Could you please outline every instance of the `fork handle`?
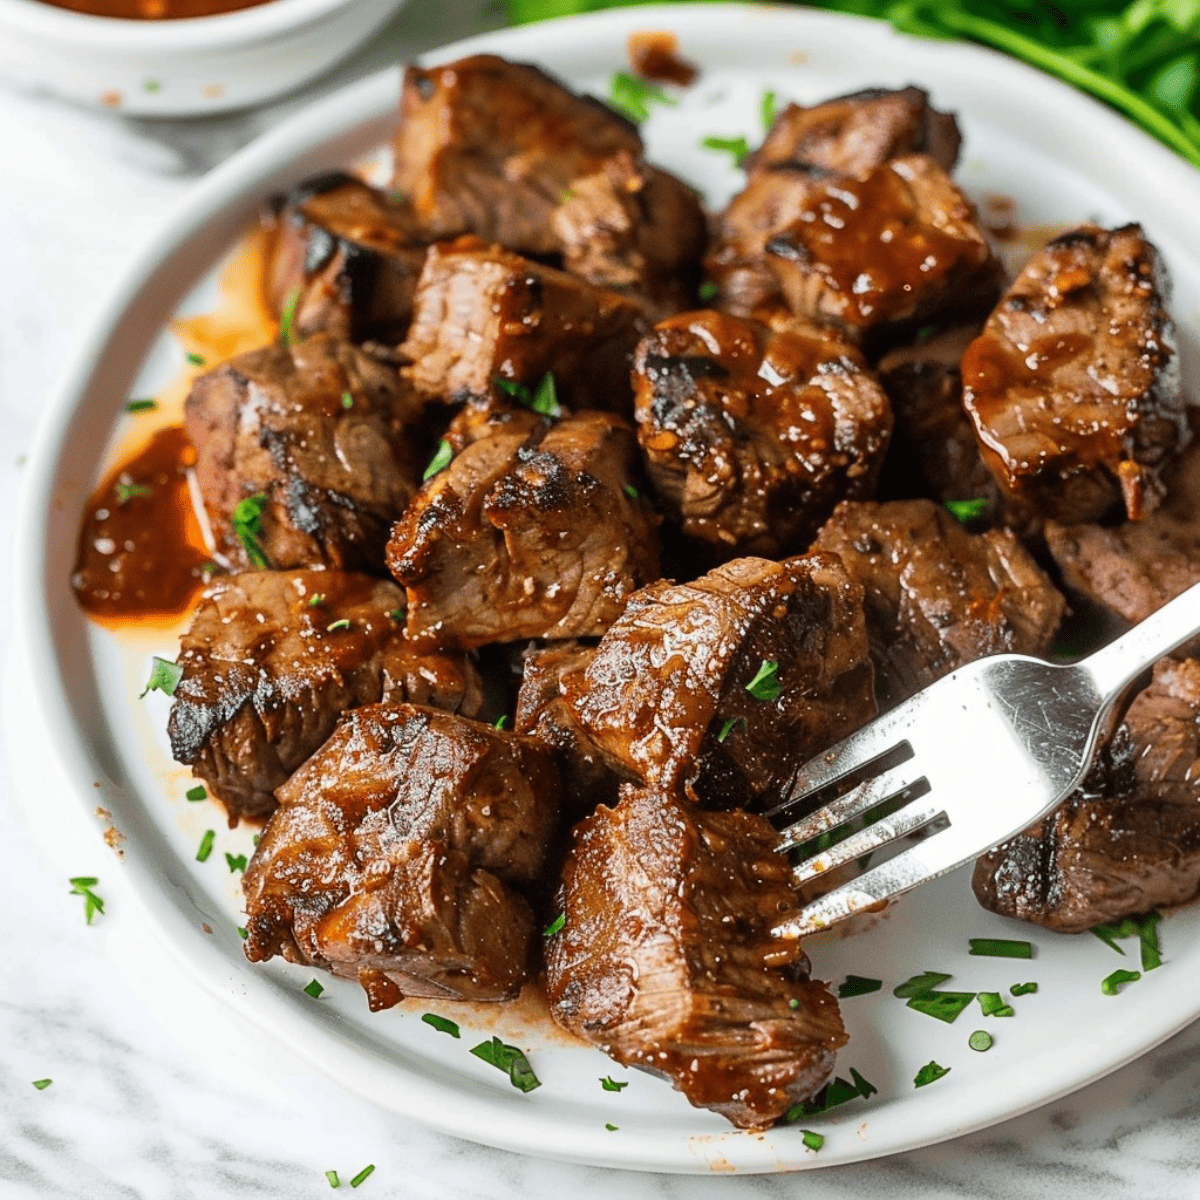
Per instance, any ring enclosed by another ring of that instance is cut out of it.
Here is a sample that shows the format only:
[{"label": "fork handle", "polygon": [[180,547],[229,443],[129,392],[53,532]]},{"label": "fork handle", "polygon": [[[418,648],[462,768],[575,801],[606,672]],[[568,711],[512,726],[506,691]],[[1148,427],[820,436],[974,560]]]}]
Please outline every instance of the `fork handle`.
[{"label": "fork handle", "polygon": [[1079,669],[1087,670],[1105,704],[1112,702],[1123,692],[1127,685],[1148,667],[1200,632],[1200,583],[1196,583],[1113,642],[1075,665]]}]

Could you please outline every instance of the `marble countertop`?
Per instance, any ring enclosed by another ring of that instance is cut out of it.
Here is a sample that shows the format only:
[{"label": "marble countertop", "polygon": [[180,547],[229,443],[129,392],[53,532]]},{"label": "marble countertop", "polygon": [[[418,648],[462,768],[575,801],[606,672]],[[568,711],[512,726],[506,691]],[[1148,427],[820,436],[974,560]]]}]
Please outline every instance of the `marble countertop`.
[{"label": "marble countertop", "polygon": [[[66,828],[28,799],[19,801],[8,765],[21,750],[7,728],[0,781],[1,909],[11,914],[0,997],[0,1197],[295,1197],[326,1195],[330,1169],[345,1182],[369,1163],[377,1168],[356,1194],[401,1197],[489,1197],[623,1194],[628,1200],[803,1195],[819,1200],[868,1195],[876,1199],[974,1197],[1071,1200],[1144,1194],[1160,1200],[1200,1196],[1200,1025],[1191,1027],[1127,1068],[1047,1108],[943,1145],[872,1162],[784,1177],[668,1177],[584,1168],[489,1149],[409,1125],[295,1061],[196,986],[142,925],[116,874],[106,892],[106,912],[89,927],[67,877],[105,872],[107,851],[83,821]],[[200,174],[318,93],[439,43],[501,24],[503,12],[478,0],[413,0],[401,16],[337,74],[305,93],[251,113],[197,121],[122,120],[0,87],[0,124],[5,140],[0,182],[0,504],[11,519],[38,416],[65,356],[99,314],[112,280],[175,209]],[[6,655],[22,634],[12,621],[12,519],[1,523],[0,628],[12,631]]]}]

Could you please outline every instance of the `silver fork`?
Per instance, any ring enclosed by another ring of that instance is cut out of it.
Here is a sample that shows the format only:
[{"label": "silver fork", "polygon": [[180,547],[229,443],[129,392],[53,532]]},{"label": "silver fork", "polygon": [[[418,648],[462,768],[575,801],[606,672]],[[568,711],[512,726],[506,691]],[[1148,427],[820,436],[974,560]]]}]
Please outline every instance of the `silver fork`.
[{"label": "silver fork", "polygon": [[[852,789],[781,830],[783,851],[803,847],[809,854],[795,869],[796,883],[806,882],[932,824],[943,826],[914,845],[805,906],[796,917],[774,928],[777,937],[794,937],[812,933],[897,896],[992,849],[1045,816],[1080,784],[1110,724],[1114,707],[1130,683],[1157,660],[1200,632],[1200,584],[1196,584],[1112,643],[1073,665],[1059,665],[1016,654],[995,655],[966,665],[870,723],[799,769],[785,800],[768,814],[777,824],[798,807],[807,807],[851,776],[869,775]],[[824,849],[806,846],[885,803],[896,810]]]}]

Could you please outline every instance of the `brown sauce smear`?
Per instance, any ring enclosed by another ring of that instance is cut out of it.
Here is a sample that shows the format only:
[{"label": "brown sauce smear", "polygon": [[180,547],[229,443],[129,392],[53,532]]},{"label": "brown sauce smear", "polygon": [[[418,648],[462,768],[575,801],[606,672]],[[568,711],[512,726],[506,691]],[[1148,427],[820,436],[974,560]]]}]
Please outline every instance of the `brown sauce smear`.
[{"label": "brown sauce smear", "polygon": [[697,67],[677,56],[677,40],[674,34],[663,32],[636,32],[629,35],[627,42],[627,53],[632,68],[638,75],[650,80],[665,81],[687,86],[694,82],[698,74]]},{"label": "brown sauce smear", "polygon": [[41,2],[76,12],[102,17],[139,20],[169,20],[205,17],[258,6],[267,0],[41,0]]},{"label": "brown sauce smear", "polygon": [[72,584],[77,600],[88,615],[110,626],[139,622],[149,617],[176,618],[190,608],[203,585],[204,567],[210,560],[188,491],[187,470],[195,462],[195,452],[182,426],[159,430],[146,445],[125,459],[107,476],[89,500],[81,526]]}]

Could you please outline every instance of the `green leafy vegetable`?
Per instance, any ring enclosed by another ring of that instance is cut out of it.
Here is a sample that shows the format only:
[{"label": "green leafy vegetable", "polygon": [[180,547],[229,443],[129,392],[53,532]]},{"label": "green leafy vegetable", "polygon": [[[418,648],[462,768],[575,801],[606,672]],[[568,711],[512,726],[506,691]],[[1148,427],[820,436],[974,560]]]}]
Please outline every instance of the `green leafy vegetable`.
[{"label": "green leafy vegetable", "polygon": [[603,1089],[610,1092],[619,1092],[628,1086],[628,1081],[615,1081],[609,1076],[599,1078]]},{"label": "green leafy vegetable", "polygon": [[993,1035],[983,1030],[977,1030],[972,1033],[968,1040],[968,1046],[973,1050],[980,1052],[984,1052],[991,1048],[994,1043]]},{"label": "green leafy vegetable", "polygon": [[987,508],[988,501],[985,497],[965,500],[950,500],[944,502],[944,507],[960,522],[965,524],[980,517]]},{"label": "green leafy vegetable", "polygon": [[85,913],[86,923],[90,926],[95,915],[104,915],[104,901],[93,890],[98,883],[98,879],[94,877],[73,877],[67,881],[72,885],[70,894],[81,895],[85,900]]},{"label": "green leafy vegetable", "polygon": [[1038,984],[1035,982],[1026,982],[1028,983],[1015,984],[1010,987],[1010,994],[1015,997],[1019,997],[1028,994],[1032,994],[1038,992]]},{"label": "green leafy vegetable", "polygon": [[302,990],[309,996],[315,999],[320,997],[323,993],[325,989],[318,980],[314,978]]},{"label": "green leafy vegetable", "polygon": [[927,994],[939,985],[951,978],[950,974],[927,971],[913,977],[896,987],[893,991],[894,996],[904,999]]},{"label": "green leafy vegetable", "polygon": [[202,785],[198,785],[188,790],[185,794],[185,798],[190,802],[197,802],[206,799],[207,795],[206,788]]},{"label": "green leafy vegetable", "polygon": [[1158,928],[1162,920],[1161,913],[1151,912],[1142,917],[1127,917],[1115,923],[1093,927],[1091,932],[1120,954],[1124,955],[1125,951],[1117,943],[1118,938],[1138,937],[1142,969],[1146,971],[1157,968],[1162,962],[1158,933]]},{"label": "green leafy vegetable", "polygon": [[201,862],[207,861],[211,854],[215,840],[215,831],[210,829],[206,831],[202,837],[195,856],[196,861]]},{"label": "green leafy vegetable", "polygon": [[850,998],[879,991],[882,987],[882,981],[877,979],[869,978],[851,974],[839,985],[837,994],[839,999]]},{"label": "green leafy vegetable", "polygon": [[562,930],[565,925],[565,912],[561,912],[556,918],[544,928],[543,935],[547,937],[552,936]]},{"label": "green leafy vegetable", "polygon": [[819,1115],[841,1105],[856,1099],[867,1099],[879,1090],[865,1078],[853,1067],[850,1072],[851,1082],[839,1076],[827,1084],[810,1100],[791,1106],[784,1115],[784,1122],[792,1123],[804,1117]]},{"label": "green leafy vegetable", "polygon": [[452,1020],[445,1018],[433,1013],[424,1013],[421,1020],[440,1032],[445,1033],[457,1039],[461,1036],[459,1025]]},{"label": "green leafy vegetable", "polygon": [[1033,948],[1030,942],[1021,940],[982,938],[971,938],[969,942],[969,954],[975,956],[986,956],[1028,959],[1033,958]]},{"label": "green leafy vegetable", "polygon": [[925,994],[912,996],[907,1002],[907,1007],[923,1014],[948,1023],[953,1023],[976,997],[974,992],[943,992],[931,991]]},{"label": "green leafy vegetable", "polygon": [[1111,996],[1117,995],[1121,987],[1125,984],[1140,980],[1141,972],[1133,970],[1118,969],[1106,977],[1101,983],[1101,990],[1104,995]]},{"label": "green leafy vegetable", "polygon": [[515,399],[524,406],[544,416],[555,420],[563,414],[557,397],[555,380],[552,373],[546,373],[534,390],[517,381],[499,377],[494,381],[497,388]]},{"label": "green leafy vegetable", "polygon": [[139,398],[128,400],[125,406],[125,412],[132,414],[153,411],[158,408],[158,401],[153,398]]},{"label": "green leafy vegetable", "polygon": [[750,149],[748,141],[744,136],[708,136],[701,139],[700,144],[704,148],[730,154],[733,161],[733,166],[740,168],[748,155]]},{"label": "green leafy vegetable", "polygon": [[364,1168],[350,1180],[350,1186],[355,1189],[366,1180],[376,1169],[373,1163]]},{"label": "green leafy vegetable", "polygon": [[773,701],[782,693],[782,686],[776,678],[779,665],[778,660],[769,660],[763,659],[754,677],[746,686],[745,690],[757,699],[765,701]]},{"label": "green leafy vegetable", "polygon": [[802,1141],[805,1147],[815,1152],[820,1150],[823,1146],[826,1139],[823,1135],[814,1131],[805,1129],[801,1131],[802,1135]]},{"label": "green leafy vegetable", "polygon": [[672,107],[678,103],[660,87],[628,70],[617,70],[611,78],[608,102],[615,109],[637,124],[649,119],[651,103]]},{"label": "green leafy vegetable", "polygon": [[270,564],[260,542],[263,535],[262,514],[268,502],[267,496],[262,493],[255,493],[242,499],[235,507],[231,519],[233,530],[243,547],[252,566],[257,569],[268,569]]},{"label": "green leafy vegetable", "polygon": [[717,736],[718,743],[724,743],[739,723],[745,728],[747,723],[744,717],[735,717],[724,722]]},{"label": "green leafy vegetable", "polygon": [[234,855],[225,851],[225,857],[230,874],[239,871],[244,872],[247,866],[247,856],[243,854],[239,855]]},{"label": "green leafy vegetable", "polygon": [[139,699],[147,695],[150,691],[155,690],[161,691],[168,695],[173,696],[183,673],[183,668],[175,662],[153,655],[150,673],[146,686],[140,694]]},{"label": "green leafy vegetable", "polygon": [[1015,1011],[1012,1007],[1005,1002],[999,993],[993,992],[980,992],[977,997],[982,1011],[982,1015],[986,1017],[996,1017],[1000,1018],[1013,1016]]},{"label": "green leafy vegetable", "polygon": [[512,1085],[526,1094],[540,1086],[540,1081],[536,1076],[524,1053],[519,1048],[502,1042],[500,1038],[494,1036],[491,1040],[472,1047],[470,1052],[484,1061],[508,1073]]},{"label": "green leafy vegetable", "polygon": [[944,1068],[932,1060],[920,1069],[914,1078],[914,1087],[924,1087],[949,1073],[950,1068]]},{"label": "green leafy vegetable", "polygon": [[48,1078],[41,1079],[32,1081],[32,1085],[38,1090],[44,1090],[52,1084],[52,1079]]},{"label": "green leafy vegetable", "polygon": [[444,438],[440,440],[435,454],[426,468],[422,476],[423,481],[427,481],[445,468],[451,461],[453,457],[453,452],[450,442]]}]

